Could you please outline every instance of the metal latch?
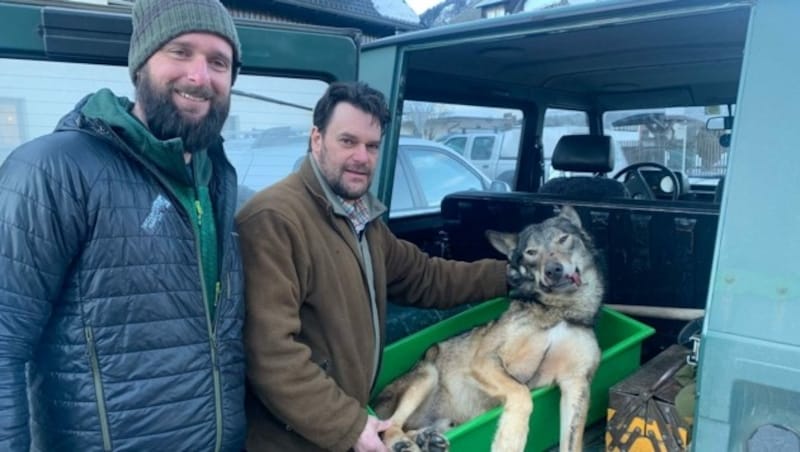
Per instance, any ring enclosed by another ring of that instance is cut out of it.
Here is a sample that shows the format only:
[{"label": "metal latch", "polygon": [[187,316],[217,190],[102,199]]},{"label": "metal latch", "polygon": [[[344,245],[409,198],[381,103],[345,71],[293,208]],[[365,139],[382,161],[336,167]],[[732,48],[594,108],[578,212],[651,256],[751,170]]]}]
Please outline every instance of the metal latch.
[{"label": "metal latch", "polygon": [[686,359],[687,364],[693,367],[696,367],[698,363],[699,352],[700,348],[700,343],[701,337],[699,333],[695,333],[689,338],[691,345],[691,350]]}]

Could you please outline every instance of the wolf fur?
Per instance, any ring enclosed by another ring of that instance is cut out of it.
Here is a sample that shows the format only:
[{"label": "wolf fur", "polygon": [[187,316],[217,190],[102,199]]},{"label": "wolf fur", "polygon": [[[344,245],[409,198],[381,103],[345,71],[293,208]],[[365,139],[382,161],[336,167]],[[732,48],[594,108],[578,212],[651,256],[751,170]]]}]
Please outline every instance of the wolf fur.
[{"label": "wolf fur", "polygon": [[582,227],[579,216],[571,206],[564,206],[558,216],[527,227],[518,234],[487,231],[487,238],[496,249],[508,257],[509,308],[499,319],[431,347],[416,367],[383,390],[373,404],[379,417],[392,419],[393,424],[384,434],[383,441],[392,452],[447,451],[449,447],[444,431],[500,404],[503,408],[492,444],[492,452],[523,452],[528,435],[529,418],[533,410],[531,389],[556,384],[561,389],[560,412],[560,451],[580,451],[590,398],[590,383],[599,363],[601,354],[593,328],[604,294],[604,280],[592,240]]}]

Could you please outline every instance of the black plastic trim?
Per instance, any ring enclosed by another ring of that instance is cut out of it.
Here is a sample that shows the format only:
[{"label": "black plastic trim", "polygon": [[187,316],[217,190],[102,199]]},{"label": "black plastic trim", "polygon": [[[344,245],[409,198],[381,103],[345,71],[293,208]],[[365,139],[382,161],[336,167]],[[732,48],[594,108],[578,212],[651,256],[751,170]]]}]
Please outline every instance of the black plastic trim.
[{"label": "black plastic trim", "polygon": [[95,62],[127,64],[128,49],[132,26],[130,17],[122,14],[105,13],[73,10],[47,7],[42,9],[42,29],[45,51],[48,56],[56,58],[65,56],[87,62]]}]

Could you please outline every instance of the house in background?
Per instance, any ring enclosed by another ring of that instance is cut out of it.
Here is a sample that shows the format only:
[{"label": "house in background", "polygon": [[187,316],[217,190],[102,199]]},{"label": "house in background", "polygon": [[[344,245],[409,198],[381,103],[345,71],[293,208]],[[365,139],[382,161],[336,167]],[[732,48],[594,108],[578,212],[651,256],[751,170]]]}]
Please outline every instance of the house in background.
[{"label": "house in background", "polygon": [[360,29],[365,42],[382,37],[425,28],[421,23],[419,16],[402,0],[273,0],[269,1],[259,0],[222,0],[235,17],[272,22],[283,22]]},{"label": "house in background", "polygon": [[443,2],[424,12],[420,17],[423,24],[428,27],[443,25],[451,23],[458,23],[481,19],[497,17],[533,10],[595,2],[600,0],[444,0]]},{"label": "house in background", "polygon": [[498,17],[513,13],[514,9],[518,7],[521,4],[525,3],[524,0],[481,0],[473,7],[479,11],[482,18],[487,18]]},{"label": "house in background", "polygon": [[[360,29],[366,41],[395,34],[424,28],[418,15],[402,0],[221,0],[224,5],[229,8],[234,16],[253,20],[327,26]],[[125,8],[130,8],[135,0],[53,0],[43,2],[55,6],[76,3]]]}]

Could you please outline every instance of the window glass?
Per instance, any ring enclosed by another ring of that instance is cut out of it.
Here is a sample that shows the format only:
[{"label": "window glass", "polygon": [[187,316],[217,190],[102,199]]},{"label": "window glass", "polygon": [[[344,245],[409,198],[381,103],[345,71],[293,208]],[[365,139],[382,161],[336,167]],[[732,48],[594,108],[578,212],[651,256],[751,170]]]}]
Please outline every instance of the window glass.
[{"label": "window glass", "polygon": [[394,180],[392,192],[390,215],[400,212],[411,210],[414,206],[411,190],[406,172],[403,164],[398,161],[395,170]]},{"label": "window glass", "polygon": [[[523,119],[521,110],[458,104],[406,101],[403,105],[402,129],[400,134],[442,143],[459,154],[465,156],[470,164],[490,180],[504,181],[513,187],[520,145],[520,135]],[[494,152],[495,147],[503,152]]]},{"label": "window glass", "polygon": [[492,156],[492,152],[495,140],[495,136],[476,136],[473,141],[472,151],[470,155],[472,160],[489,160]]},{"label": "window glass", "polygon": [[[312,118],[312,108],[327,86],[325,82],[316,80],[246,75],[239,75],[233,88],[230,114],[222,132],[228,157],[237,170],[241,203],[254,193],[270,185],[291,172],[297,161],[305,155]],[[25,142],[52,131],[61,117],[73,109],[76,103],[86,95],[102,88],[109,88],[118,95],[133,99],[134,91],[127,67],[8,59],[0,59],[0,163],[15,148]]]},{"label": "window glass", "polygon": [[59,119],[73,109],[77,102],[86,95],[103,87],[111,88],[119,96],[132,97],[133,89],[127,67],[47,62],[0,58],[0,131],[0,163],[4,160],[12,150],[25,142],[53,131]]},{"label": "window glass", "polygon": [[586,112],[580,111],[549,108],[545,113],[545,118],[543,131],[544,177],[545,181],[554,177],[567,176],[566,172],[554,170],[551,163],[553,152],[558,141],[563,135],[585,134],[589,134],[588,116]]},{"label": "window glass", "polygon": [[444,144],[452,149],[461,155],[464,155],[465,147],[466,147],[467,137],[463,136],[457,137],[452,137],[445,140]]},{"label": "window glass", "polygon": [[644,162],[654,162],[665,166],[687,177],[692,184],[714,185],[726,172],[734,105],[729,111],[727,106],[708,106],[647,109],[606,112],[603,116],[604,133],[613,136],[629,164]]},{"label": "window glass", "polygon": [[442,200],[449,193],[465,190],[482,190],[486,188],[478,174],[474,172],[461,161],[444,151],[419,147],[412,147],[405,151],[425,199],[423,207],[439,207]]},{"label": "window glass", "polygon": [[21,100],[17,98],[12,98],[8,97],[4,98],[0,97],[0,163],[14,146],[15,147],[22,142],[23,125],[22,124]]},{"label": "window glass", "polygon": [[231,110],[223,135],[226,139],[225,146],[227,156],[237,170],[241,203],[257,192],[280,180],[294,170],[307,153],[314,106],[327,87],[326,83],[318,80],[246,75],[239,75],[236,81],[231,101]]}]

